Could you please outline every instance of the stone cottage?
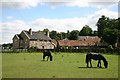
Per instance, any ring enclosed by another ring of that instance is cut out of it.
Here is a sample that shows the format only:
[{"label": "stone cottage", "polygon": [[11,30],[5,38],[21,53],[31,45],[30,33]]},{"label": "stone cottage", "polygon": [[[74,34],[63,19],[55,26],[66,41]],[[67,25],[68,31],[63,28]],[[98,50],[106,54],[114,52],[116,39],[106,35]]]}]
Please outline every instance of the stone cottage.
[{"label": "stone cottage", "polygon": [[29,29],[29,31],[25,30],[21,31],[21,33],[19,34],[15,34],[13,38],[13,49],[27,49],[32,47],[36,47],[38,49],[54,49],[55,46],[53,42],[52,41],[52,40],[49,36],[49,30],[46,34],[45,36],[44,32],[36,31],[32,31],[32,29]]}]

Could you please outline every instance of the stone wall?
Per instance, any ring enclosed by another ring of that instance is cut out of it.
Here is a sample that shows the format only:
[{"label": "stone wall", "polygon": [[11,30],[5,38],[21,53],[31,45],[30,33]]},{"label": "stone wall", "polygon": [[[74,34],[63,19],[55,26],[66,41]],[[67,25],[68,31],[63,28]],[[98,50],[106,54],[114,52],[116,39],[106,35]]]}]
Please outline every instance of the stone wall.
[{"label": "stone wall", "polygon": [[30,41],[29,45],[29,49],[31,47],[37,47],[39,49],[54,49],[54,44],[53,46],[52,42],[48,41],[43,41],[45,40],[42,41],[38,40],[36,41]]}]

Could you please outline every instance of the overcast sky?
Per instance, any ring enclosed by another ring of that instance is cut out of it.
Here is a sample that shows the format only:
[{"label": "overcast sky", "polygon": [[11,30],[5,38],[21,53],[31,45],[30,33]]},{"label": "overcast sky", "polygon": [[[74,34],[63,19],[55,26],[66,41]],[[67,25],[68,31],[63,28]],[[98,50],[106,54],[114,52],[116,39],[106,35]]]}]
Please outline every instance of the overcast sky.
[{"label": "overcast sky", "polygon": [[99,0],[8,0],[1,0],[0,3],[0,8],[2,12],[2,15],[0,16],[2,20],[0,23],[0,34],[2,34],[0,37],[0,43],[12,43],[12,39],[15,34],[19,34],[22,30],[27,30],[31,27],[33,31],[44,30],[42,29],[48,28],[51,32],[51,30],[55,30],[59,32],[65,32],[68,30],[78,30],[80,31],[84,25],[89,25],[93,30],[97,30],[97,27],[95,26],[98,20],[101,16],[101,15],[105,15],[106,17],[113,18],[118,18],[118,0],[107,0],[106,2]]}]

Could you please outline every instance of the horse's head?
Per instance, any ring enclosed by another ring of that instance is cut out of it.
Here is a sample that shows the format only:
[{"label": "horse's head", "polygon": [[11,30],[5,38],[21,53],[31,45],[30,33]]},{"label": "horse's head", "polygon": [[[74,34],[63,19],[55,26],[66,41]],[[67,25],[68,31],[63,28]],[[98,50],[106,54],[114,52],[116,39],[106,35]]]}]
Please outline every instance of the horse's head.
[{"label": "horse's head", "polygon": [[105,68],[109,67],[108,66],[108,62],[106,60],[104,63]]}]

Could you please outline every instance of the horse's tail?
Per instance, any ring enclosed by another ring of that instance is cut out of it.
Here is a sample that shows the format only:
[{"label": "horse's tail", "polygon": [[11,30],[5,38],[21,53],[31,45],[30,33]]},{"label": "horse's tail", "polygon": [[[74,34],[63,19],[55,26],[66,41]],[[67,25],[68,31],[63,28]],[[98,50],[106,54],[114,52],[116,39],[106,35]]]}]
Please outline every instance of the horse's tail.
[{"label": "horse's tail", "polygon": [[89,59],[88,60],[89,56],[88,58],[89,53],[88,55],[87,53],[86,57],[86,61],[84,62],[88,63]]}]

